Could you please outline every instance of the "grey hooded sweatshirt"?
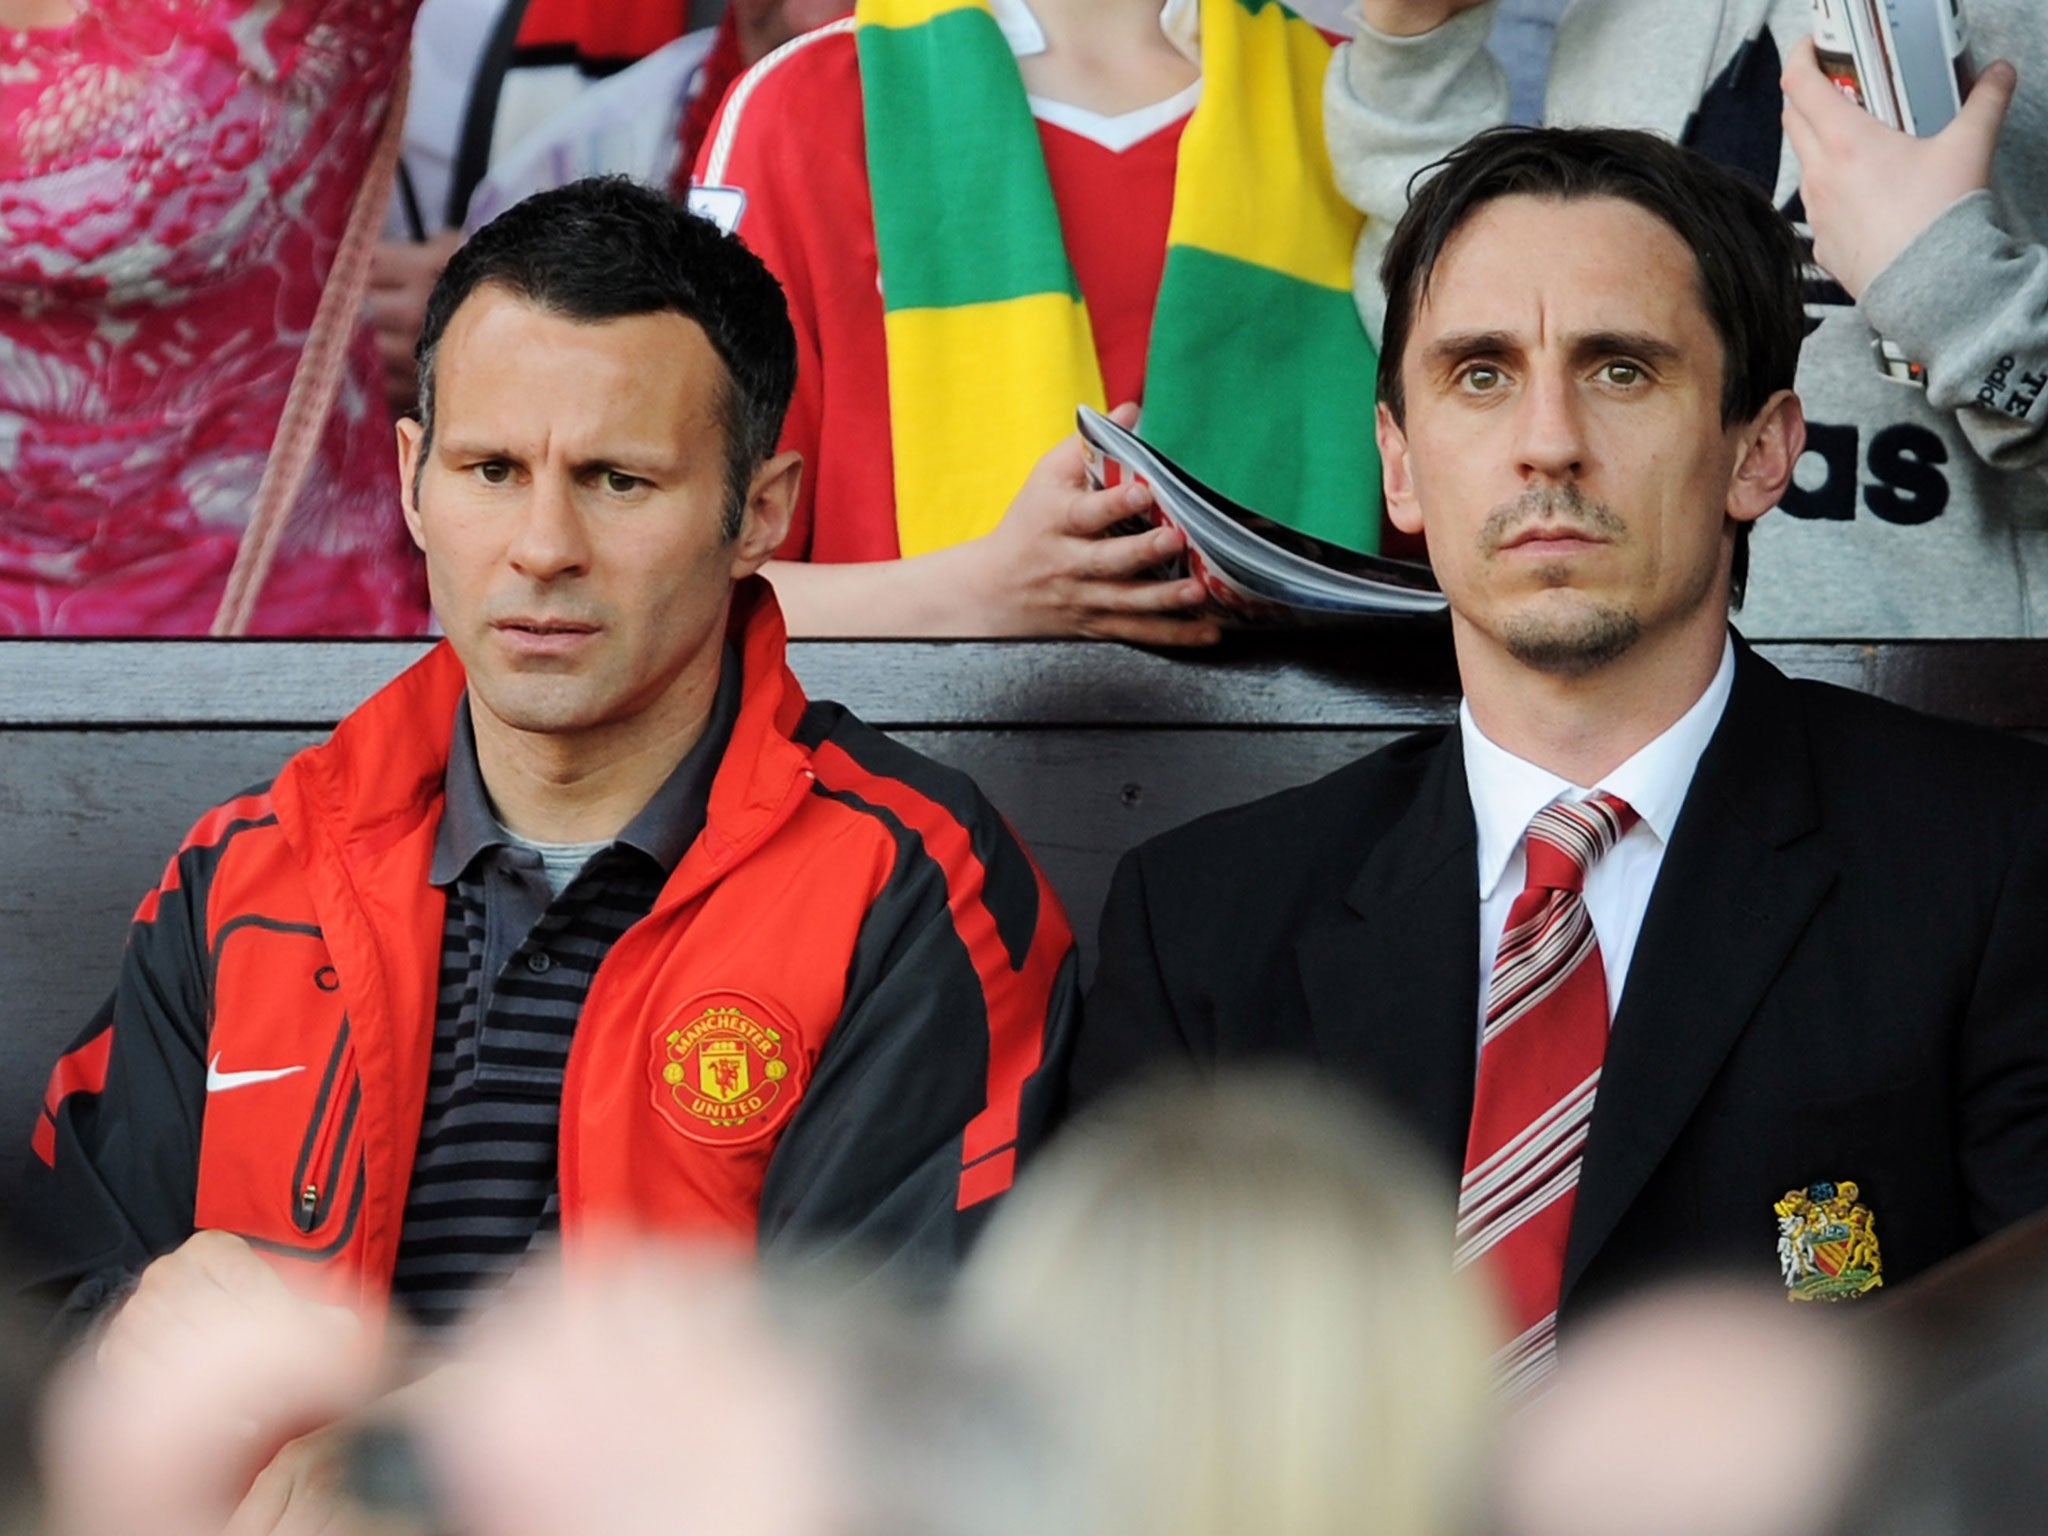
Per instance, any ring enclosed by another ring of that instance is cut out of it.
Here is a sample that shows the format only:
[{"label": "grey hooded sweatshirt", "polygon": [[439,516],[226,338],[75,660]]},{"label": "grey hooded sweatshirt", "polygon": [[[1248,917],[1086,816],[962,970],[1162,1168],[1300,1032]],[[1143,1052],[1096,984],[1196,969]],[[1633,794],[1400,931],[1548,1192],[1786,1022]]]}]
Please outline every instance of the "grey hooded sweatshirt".
[{"label": "grey hooded sweatshirt", "polygon": [[[1743,629],[1751,638],[2048,636],[2048,237],[2048,0],[1963,0],[1971,58],[1981,65],[2001,56],[2018,66],[2020,86],[2000,139],[1991,188],[1953,203],[1875,278],[1859,303],[1818,272],[1806,292],[1811,320],[1796,383],[1808,418],[1808,447],[1782,505],[1756,525]],[[1575,0],[1559,24],[1546,100],[1546,122],[1649,128],[1770,185],[1777,204],[1798,218],[1798,163],[1779,126],[1781,59],[1810,28],[1811,0]],[[1411,175],[1478,131],[1507,120],[1507,82],[1484,44],[1499,3],[1493,0],[1417,38],[1393,39],[1364,27],[1336,52],[1326,87],[1325,122],[1339,184],[1369,219],[1355,258],[1354,289],[1368,329],[1377,337],[1384,304],[1375,273]],[[1880,335],[1926,366],[1925,388],[1887,377],[1874,347]]]}]

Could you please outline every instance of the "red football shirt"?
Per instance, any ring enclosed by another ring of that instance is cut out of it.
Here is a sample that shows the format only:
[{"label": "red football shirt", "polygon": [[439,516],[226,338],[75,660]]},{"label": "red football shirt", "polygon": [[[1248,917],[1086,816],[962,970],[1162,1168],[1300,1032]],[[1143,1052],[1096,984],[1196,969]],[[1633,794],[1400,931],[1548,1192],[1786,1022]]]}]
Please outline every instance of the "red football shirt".
[{"label": "red football shirt", "polygon": [[[738,232],[782,282],[798,340],[799,376],[781,446],[803,453],[806,469],[794,523],[781,557],[836,562],[898,558],[884,326],[866,161],[857,54],[850,20],[804,36],[766,68],[745,76],[725,102],[698,164],[699,182],[740,187],[747,197]],[[1163,266],[1183,117],[1118,153],[1060,127],[1040,123],[1040,137],[1072,264],[1091,318],[1109,404],[1141,398],[1149,331]]]}]

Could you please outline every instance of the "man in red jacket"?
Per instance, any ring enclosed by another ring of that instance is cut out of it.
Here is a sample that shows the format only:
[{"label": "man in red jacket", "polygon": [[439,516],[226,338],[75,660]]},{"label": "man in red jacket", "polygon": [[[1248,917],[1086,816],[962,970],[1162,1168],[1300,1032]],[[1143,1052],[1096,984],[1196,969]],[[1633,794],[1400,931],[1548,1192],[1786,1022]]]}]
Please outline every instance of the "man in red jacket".
[{"label": "man in red jacket", "polygon": [[304,1277],[321,1296],[374,1311],[387,1300],[428,1328],[455,1318],[530,1252],[560,1243],[570,1264],[593,1231],[702,1235],[940,1276],[953,1263],[1047,1120],[1073,1003],[1074,951],[1061,908],[1026,852],[972,783],[805,696],[784,662],[784,626],[758,569],[786,534],[802,464],[775,447],[794,379],[794,343],[777,284],[745,248],[651,192],[614,179],[579,183],[515,207],[462,250],[436,287],[420,344],[422,418],[399,424],[405,508],[448,640],[278,774],[200,820],[136,915],[115,996],[54,1073],[37,1133],[30,1195],[53,1219],[45,1273],[79,1314],[105,1313],[141,1278],[101,1349],[140,1349],[193,1292]]}]

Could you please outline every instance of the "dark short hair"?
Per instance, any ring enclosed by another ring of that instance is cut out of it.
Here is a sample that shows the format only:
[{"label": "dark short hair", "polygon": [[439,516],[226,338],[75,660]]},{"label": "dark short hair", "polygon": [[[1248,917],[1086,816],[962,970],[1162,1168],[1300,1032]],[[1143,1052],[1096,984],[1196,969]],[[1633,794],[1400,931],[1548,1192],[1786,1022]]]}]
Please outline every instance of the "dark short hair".
[{"label": "dark short hair", "polygon": [[454,313],[479,287],[497,286],[540,308],[584,324],[665,311],[679,314],[700,325],[726,370],[718,409],[725,436],[727,496],[725,534],[737,534],[753,473],[776,449],[796,379],[795,339],[781,287],[759,258],[738,240],[661,193],[618,175],[588,178],[522,200],[481,229],[456,252],[431,291],[416,349],[423,464],[434,432],[434,379],[437,348]]},{"label": "dark short hair", "polygon": [[[1452,236],[1484,203],[1520,194],[1564,200],[1609,196],[1633,203],[1669,226],[1694,254],[1701,300],[1723,348],[1722,425],[1752,420],[1776,391],[1793,387],[1804,328],[1799,247],[1789,224],[1754,183],[1652,133],[1626,129],[1503,127],[1483,132],[1417,176],[1407,210],[1392,234],[1379,270],[1387,304],[1378,367],[1378,396],[1399,424],[1403,418],[1402,354],[1435,265]],[[1736,537],[1733,596],[1738,603],[1746,581],[1748,524],[1741,524]]]}]

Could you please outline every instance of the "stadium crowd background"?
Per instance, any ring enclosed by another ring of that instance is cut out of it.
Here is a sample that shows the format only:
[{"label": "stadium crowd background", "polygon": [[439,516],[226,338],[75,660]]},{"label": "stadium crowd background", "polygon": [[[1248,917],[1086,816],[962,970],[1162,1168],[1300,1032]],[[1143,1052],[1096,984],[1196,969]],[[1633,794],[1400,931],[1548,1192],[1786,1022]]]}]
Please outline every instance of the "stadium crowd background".
[{"label": "stadium crowd background", "polygon": [[[1208,441],[1229,434],[1272,484],[1264,509],[1363,548],[1419,549],[1339,504],[1377,496],[1370,445],[1337,415],[1285,434],[1213,431],[1184,375],[1227,364],[1232,388],[1259,388],[1285,417],[1287,379],[1310,359],[1299,327],[1242,344],[1203,332],[1185,280],[1161,273],[1182,126],[1207,145],[1245,126],[1200,129],[1196,6],[1085,8],[1002,6],[1097,350],[1019,392],[978,360],[933,395],[961,413],[897,443],[872,268],[899,259],[874,243],[853,37],[840,0],[746,0],[730,5],[580,0],[157,5],[14,0],[0,170],[8,190],[0,301],[0,625],[13,634],[407,634],[428,625],[421,579],[395,505],[390,413],[412,407],[412,346],[431,281],[465,231],[529,192],[608,169],[684,190],[694,169],[741,190],[744,228],[792,295],[805,362],[785,441],[807,453],[804,501],[773,578],[796,635],[1085,633],[1166,643],[1211,643],[1217,628],[1175,584],[1144,580],[1160,551],[1104,531],[1062,427],[1074,395],[1148,403],[1146,428],[1228,491],[1238,470]],[[1357,242],[1358,304],[1370,334],[1378,324],[1370,265],[1417,169],[1494,121],[1552,119],[1649,127],[1691,142],[1762,183],[1795,219],[1817,208],[1840,273],[1814,269],[1802,391],[1814,430],[1780,515],[1763,523],[1743,622],[1749,638],[2019,636],[2041,632],[2043,434],[2027,377],[2041,334],[2040,193],[2048,173],[2041,28],[2019,0],[1981,0],[1969,9],[1973,55],[2020,65],[2018,96],[1910,164],[1846,132],[1810,94],[1820,75],[1791,55],[1809,0],[1740,0],[1677,28],[1656,1],[1371,1],[1365,36],[1337,53],[1323,134],[1296,90],[1291,207],[1323,207],[1331,243]],[[1186,198],[1238,198],[1227,153],[1192,150]],[[737,93],[713,144],[715,114],[744,69],[820,26]],[[1878,333],[1925,368],[1924,388],[1886,376]],[[920,162],[884,203],[938,193],[945,169]],[[1293,505],[1281,466],[1301,458],[1323,489]],[[1332,38],[1357,28],[1359,15],[1325,3],[1306,12]],[[1778,71],[1790,63],[1800,107],[1782,128]],[[401,115],[390,108],[410,35],[411,90]]]}]

